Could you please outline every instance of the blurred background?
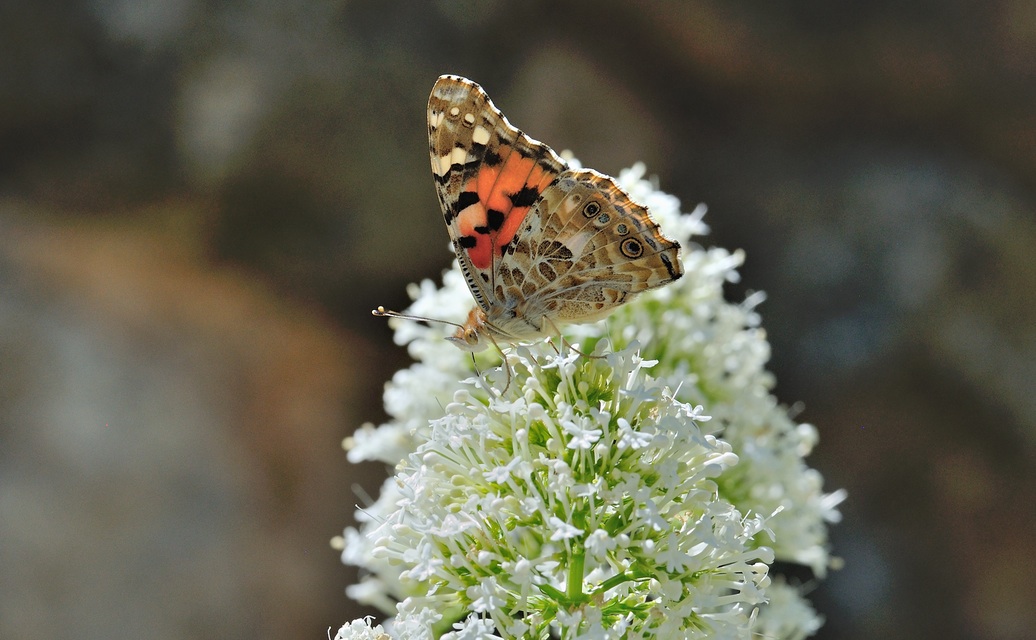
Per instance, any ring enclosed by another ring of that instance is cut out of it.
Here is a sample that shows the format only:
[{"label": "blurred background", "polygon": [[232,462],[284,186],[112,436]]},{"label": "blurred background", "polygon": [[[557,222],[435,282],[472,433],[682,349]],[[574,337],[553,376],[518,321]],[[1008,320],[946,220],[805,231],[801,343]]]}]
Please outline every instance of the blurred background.
[{"label": "blurred background", "polygon": [[317,638],[362,613],[342,593],[354,577],[328,543],[380,486],[385,469],[347,464],[339,442],[364,421],[382,421],[381,385],[408,360],[370,308],[406,306],[405,284],[438,275],[451,262],[427,159],[425,103],[436,76],[456,72],[480,82],[517,127],[609,174],[640,160],[688,210],[705,201],[713,233],[700,242],[748,251],[742,283],[729,288],[731,300],[761,288],[779,398],[820,429],[821,443],[809,462],[850,496],[831,542],[846,566],[815,586],[810,597],[828,621],[817,638],[1023,639],[1036,634],[1036,587],[1029,565],[1036,550],[1036,7],[1031,0],[935,0],[850,2],[709,0],[704,2],[268,0],[246,3],[193,0],[5,0],[0,6],[0,638]]}]

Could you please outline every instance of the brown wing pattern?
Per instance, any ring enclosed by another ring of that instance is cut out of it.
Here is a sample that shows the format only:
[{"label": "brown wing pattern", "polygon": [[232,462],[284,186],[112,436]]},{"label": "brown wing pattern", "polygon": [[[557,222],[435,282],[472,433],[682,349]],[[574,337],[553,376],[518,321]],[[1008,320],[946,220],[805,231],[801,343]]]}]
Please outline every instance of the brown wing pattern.
[{"label": "brown wing pattern", "polygon": [[634,294],[672,282],[683,274],[679,259],[679,244],[663,236],[645,208],[637,204],[610,178],[592,170],[573,170],[562,173],[556,183],[546,190],[520,231],[514,250],[500,264],[497,298],[525,300],[520,312],[533,324],[542,328],[536,318],[547,315],[557,322],[589,321],[603,316]]}]

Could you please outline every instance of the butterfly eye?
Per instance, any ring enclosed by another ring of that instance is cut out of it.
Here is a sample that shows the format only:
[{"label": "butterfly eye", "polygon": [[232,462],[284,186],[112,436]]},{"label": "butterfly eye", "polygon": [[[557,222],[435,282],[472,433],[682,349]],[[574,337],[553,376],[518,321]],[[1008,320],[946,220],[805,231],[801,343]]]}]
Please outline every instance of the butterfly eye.
[{"label": "butterfly eye", "polygon": [[641,256],[643,252],[643,246],[637,239],[630,238],[623,241],[620,246],[622,253],[627,257],[633,259]]},{"label": "butterfly eye", "polygon": [[596,202],[591,201],[586,204],[583,208],[583,214],[588,218],[592,218],[596,216],[601,210],[601,206]]}]

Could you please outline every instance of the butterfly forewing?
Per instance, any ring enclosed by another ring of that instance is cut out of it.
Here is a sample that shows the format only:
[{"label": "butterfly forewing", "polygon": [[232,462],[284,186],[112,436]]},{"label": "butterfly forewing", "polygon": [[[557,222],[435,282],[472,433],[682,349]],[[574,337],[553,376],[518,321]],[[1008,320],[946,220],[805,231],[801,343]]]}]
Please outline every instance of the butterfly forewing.
[{"label": "butterfly forewing", "polygon": [[487,313],[502,302],[495,299],[497,263],[513,240],[525,217],[542,192],[565,167],[563,161],[546,146],[526,136],[509,124],[478,84],[455,76],[441,76],[434,86],[429,101],[428,116],[431,163],[445,220],[467,281],[478,304]]}]

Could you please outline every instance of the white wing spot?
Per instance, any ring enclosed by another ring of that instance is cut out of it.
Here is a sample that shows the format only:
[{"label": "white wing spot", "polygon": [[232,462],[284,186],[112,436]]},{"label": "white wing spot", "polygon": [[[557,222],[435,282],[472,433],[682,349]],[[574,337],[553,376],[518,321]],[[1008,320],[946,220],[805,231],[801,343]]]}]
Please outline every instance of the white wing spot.
[{"label": "white wing spot", "polygon": [[464,148],[458,147],[454,147],[450,155],[451,160],[451,164],[464,164],[468,157],[468,150]]},{"label": "white wing spot", "polygon": [[471,113],[467,113],[464,117],[464,122],[469,126],[474,124],[475,120],[475,116]]},{"label": "white wing spot", "polygon": [[486,145],[490,139],[490,133],[488,129],[480,125],[473,130],[472,139],[475,144]]},{"label": "white wing spot", "polygon": [[449,171],[452,164],[451,158],[451,154],[448,153],[435,159],[433,169],[436,175],[441,176],[445,176]]},{"label": "white wing spot", "polygon": [[438,128],[444,120],[445,116],[445,112],[437,112],[430,110],[428,119],[430,124],[432,128]]},{"label": "white wing spot", "polygon": [[450,109],[449,113],[451,117],[455,117],[459,116],[460,112],[460,108],[455,106]]}]

